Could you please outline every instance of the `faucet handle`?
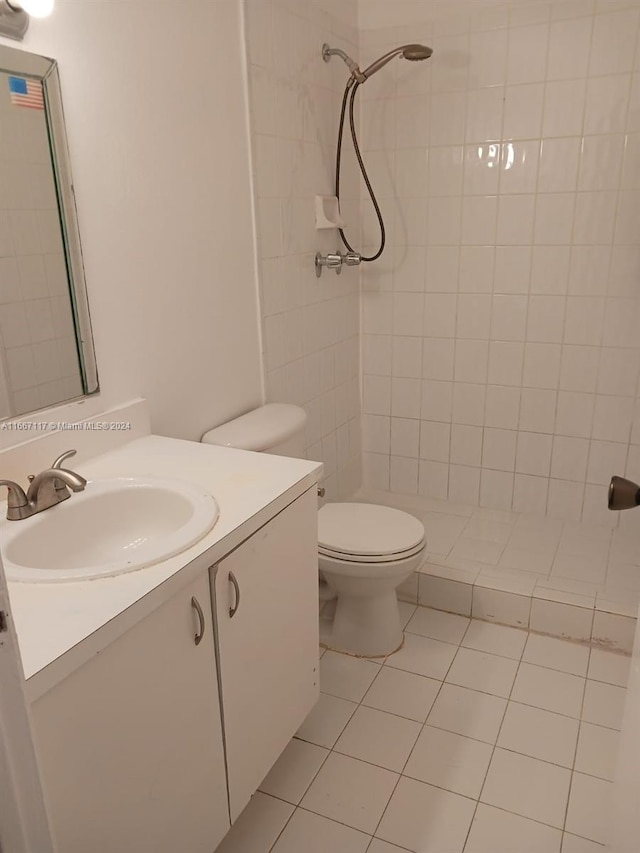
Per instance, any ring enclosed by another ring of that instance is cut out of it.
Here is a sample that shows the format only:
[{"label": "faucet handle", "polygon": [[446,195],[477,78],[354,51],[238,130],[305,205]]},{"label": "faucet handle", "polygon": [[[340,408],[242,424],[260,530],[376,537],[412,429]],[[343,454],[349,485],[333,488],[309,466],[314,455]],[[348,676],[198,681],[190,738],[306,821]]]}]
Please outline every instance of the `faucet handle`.
[{"label": "faucet handle", "polygon": [[7,520],[14,520],[26,517],[24,513],[24,508],[28,507],[28,500],[24,491],[20,485],[12,481],[1,479],[0,486],[6,486],[8,490],[7,505]]},{"label": "faucet handle", "polygon": [[77,451],[74,449],[72,449],[67,451],[62,454],[55,460],[51,466],[51,468],[62,468],[63,463],[68,459],[76,455]]},{"label": "faucet handle", "polygon": [[8,480],[0,479],[0,486],[6,486],[8,490],[8,497],[7,502],[9,507],[14,507],[25,506],[27,502],[26,494],[20,485],[12,481]]}]

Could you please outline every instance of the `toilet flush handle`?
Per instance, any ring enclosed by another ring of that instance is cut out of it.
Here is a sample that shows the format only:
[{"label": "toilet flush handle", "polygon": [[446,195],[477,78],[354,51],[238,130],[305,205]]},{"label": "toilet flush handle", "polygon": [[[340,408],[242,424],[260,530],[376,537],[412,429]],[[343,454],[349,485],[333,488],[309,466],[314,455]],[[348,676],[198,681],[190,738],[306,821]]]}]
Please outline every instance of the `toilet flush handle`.
[{"label": "toilet flush handle", "polygon": [[325,487],[321,486],[318,486],[317,491],[318,497],[322,498],[324,497],[326,492]]}]

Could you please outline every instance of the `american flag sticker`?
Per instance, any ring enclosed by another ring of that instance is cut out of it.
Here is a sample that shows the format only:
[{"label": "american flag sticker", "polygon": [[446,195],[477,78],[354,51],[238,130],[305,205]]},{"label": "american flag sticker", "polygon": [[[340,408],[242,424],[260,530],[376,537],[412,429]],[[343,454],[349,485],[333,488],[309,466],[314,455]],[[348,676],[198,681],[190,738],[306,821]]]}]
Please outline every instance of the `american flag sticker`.
[{"label": "american flag sticker", "polygon": [[44,105],[42,85],[40,81],[17,77],[9,76],[8,80],[11,103],[17,106],[34,109],[43,110]]}]

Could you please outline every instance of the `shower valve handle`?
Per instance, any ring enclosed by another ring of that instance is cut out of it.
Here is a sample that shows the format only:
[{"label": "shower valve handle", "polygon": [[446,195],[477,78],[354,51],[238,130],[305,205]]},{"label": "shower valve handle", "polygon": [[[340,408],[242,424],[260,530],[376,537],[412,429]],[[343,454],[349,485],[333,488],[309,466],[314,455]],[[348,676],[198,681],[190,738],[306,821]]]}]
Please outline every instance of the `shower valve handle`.
[{"label": "shower valve handle", "polygon": [[362,257],[359,253],[350,251],[343,255],[341,255],[342,262],[347,266],[355,266],[359,265],[362,261]]},{"label": "shower valve handle", "polygon": [[317,252],[314,261],[315,266],[316,276],[320,277],[322,273],[322,268],[333,269],[338,275],[342,272],[343,256],[338,252],[334,253],[330,253],[324,256]]}]

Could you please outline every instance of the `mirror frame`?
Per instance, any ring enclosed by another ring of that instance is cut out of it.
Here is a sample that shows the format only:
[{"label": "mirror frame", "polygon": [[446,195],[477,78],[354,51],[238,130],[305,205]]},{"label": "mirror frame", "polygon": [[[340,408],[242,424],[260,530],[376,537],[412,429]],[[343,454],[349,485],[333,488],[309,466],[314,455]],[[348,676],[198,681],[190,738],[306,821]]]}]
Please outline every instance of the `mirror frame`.
[{"label": "mirror frame", "polygon": [[[58,401],[52,408],[99,392],[99,385],[78,222],[74,187],[72,178],[57,61],[53,59],[0,45],[0,71],[38,80],[42,83],[49,142],[69,289],[71,308],[73,315],[81,376],[84,392],[82,396]],[[31,413],[21,413],[6,419],[10,420]]]}]

